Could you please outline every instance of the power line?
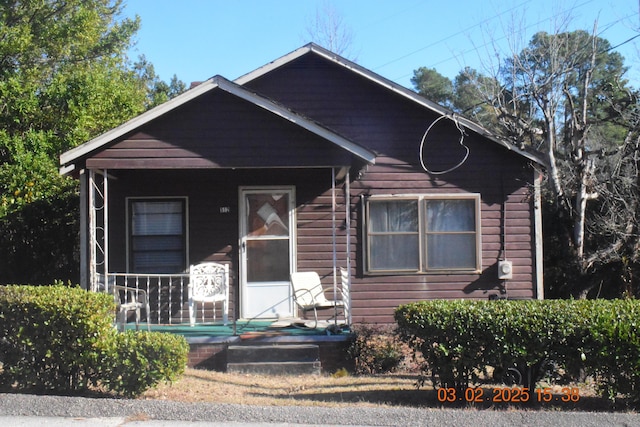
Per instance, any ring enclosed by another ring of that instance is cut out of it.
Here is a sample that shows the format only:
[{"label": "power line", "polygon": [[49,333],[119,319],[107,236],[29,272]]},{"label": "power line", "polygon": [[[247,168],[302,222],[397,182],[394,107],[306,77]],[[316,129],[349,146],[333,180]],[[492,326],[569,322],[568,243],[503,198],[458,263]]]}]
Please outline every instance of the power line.
[{"label": "power line", "polygon": [[634,36],[619,44],[608,49],[606,50],[608,51],[613,50],[627,43],[628,43],[637,38],[640,37],[640,34],[638,34]]},{"label": "power line", "polygon": [[[486,43],[476,48],[470,49],[462,52],[462,55],[464,55],[474,51],[476,51],[480,48],[485,47],[490,43],[503,40],[507,38],[507,35],[504,36]],[[528,26],[523,29],[528,30],[541,24],[554,18],[553,16],[541,20]],[[636,14],[632,14],[621,18],[607,25],[607,28],[603,32],[615,24],[631,16],[633,16]],[[434,68],[437,65],[441,64],[455,58],[457,56],[453,56],[433,64]],[[589,0],[575,7],[578,8],[588,4],[594,0]],[[625,42],[620,45],[625,43]]]},{"label": "power line", "polygon": [[[460,54],[452,56],[437,62],[430,65],[431,68],[435,68],[436,66],[454,59],[459,55],[464,55],[470,53],[488,45],[488,44],[505,39],[508,36],[506,35],[491,41],[484,44],[462,52]],[[599,36],[612,26],[626,19],[636,15],[637,14],[633,13],[611,22],[605,26],[606,28],[597,35]],[[526,27],[525,30],[529,29],[550,20],[554,18],[553,16],[539,21]],[[619,44],[608,49],[607,51],[615,49],[639,37],[639,34]],[[589,0],[573,8],[575,9],[591,3],[594,0]],[[410,73],[392,79],[395,81],[402,79],[411,75]]]},{"label": "power line", "polygon": [[529,3],[529,1],[525,1],[513,7],[490,18],[484,20],[470,27],[464,29],[455,33],[416,50],[400,57],[387,62],[381,65],[374,68],[373,70],[377,70],[391,64],[406,58],[450,39],[466,32],[474,28],[482,25],[487,22],[492,20],[521,6]]}]

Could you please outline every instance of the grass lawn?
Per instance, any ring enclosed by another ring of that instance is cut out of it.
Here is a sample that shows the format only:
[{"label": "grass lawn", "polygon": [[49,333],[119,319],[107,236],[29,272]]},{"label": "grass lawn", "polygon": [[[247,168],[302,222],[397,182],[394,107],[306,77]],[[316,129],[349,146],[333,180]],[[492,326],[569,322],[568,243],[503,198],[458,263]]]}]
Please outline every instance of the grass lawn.
[{"label": "grass lawn", "polygon": [[[531,391],[529,402],[523,402],[522,395],[513,388],[500,385],[487,384],[474,391],[470,391],[460,400],[446,401],[452,397],[443,391],[437,392],[427,381],[420,389],[415,388],[420,376],[413,374],[393,374],[358,376],[307,375],[303,376],[278,376],[235,374],[191,369],[187,369],[181,379],[171,384],[162,384],[144,394],[141,399],[156,399],[186,402],[207,402],[258,405],[345,406],[374,406],[379,405],[430,408],[462,407],[476,408],[552,410],[610,411],[615,410],[607,400],[597,397],[592,387],[586,384],[563,386],[549,386],[548,391],[543,388]],[[478,403],[466,402],[471,399],[481,401]]]}]

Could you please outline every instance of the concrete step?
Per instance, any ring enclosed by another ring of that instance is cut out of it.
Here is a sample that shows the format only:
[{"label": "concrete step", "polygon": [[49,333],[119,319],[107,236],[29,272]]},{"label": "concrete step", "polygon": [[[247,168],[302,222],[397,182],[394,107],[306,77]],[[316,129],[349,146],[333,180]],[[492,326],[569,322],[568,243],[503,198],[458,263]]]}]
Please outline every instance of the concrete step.
[{"label": "concrete step", "polygon": [[283,344],[279,345],[269,344],[261,345],[235,345],[229,346],[227,355],[228,361],[236,363],[263,362],[309,361],[315,361],[319,360],[319,346],[312,344]]},{"label": "concrete step", "polygon": [[266,344],[264,345],[245,345],[229,346],[227,353],[227,371],[239,373],[280,374],[320,374],[321,366],[318,346],[309,344],[286,344],[280,345]]},{"label": "concrete step", "polygon": [[321,371],[321,364],[319,360],[314,362],[261,362],[239,363],[227,363],[227,372],[233,373],[252,374],[279,375],[320,375]]}]

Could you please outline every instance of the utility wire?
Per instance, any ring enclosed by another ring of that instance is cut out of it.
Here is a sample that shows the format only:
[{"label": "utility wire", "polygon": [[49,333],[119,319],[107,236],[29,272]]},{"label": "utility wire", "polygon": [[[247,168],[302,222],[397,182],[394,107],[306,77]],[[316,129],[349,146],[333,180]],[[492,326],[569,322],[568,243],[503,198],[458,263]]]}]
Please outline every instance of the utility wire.
[{"label": "utility wire", "polygon": [[609,52],[607,51],[613,50],[632,41],[637,38],[640,37],[640,34],[638,34],[634,36],[619,44],[610,48],[603,52]]},{"label": "utility wire", "polygon": [[[470,53],[488,45],[488,44],[505,39],[507,35],[499,38],[491,41],[484,44],[462,52],[461,55],[464,55]],[[607,24],[607,28],[598,34],[598,36],[615,24],[621,22],[621,21],[630,17],[635,16],[635,13],[623,17],[617,20]],[[455,55],[431,64],[431,68],[456,58],[456,55]],[[631,41],[636,38],[640,37],[640,34],[639,34],[615,46],[608,49],[607,51],[615,49]],[[554,17],[550,17],[539,21],[524,28],[527,30],[551,19]],[[392,80],[396,81],[409,76],[412,74],[405,74],[395,78]],[[593,0],[590,1],[583,3],[575,7],[580,7],[587,4]]]},{"label": "utility wire", "polygon": [[448,40],[466,32],[470,30],[494,19],[519,7],[530,2],[527,0],[505,11],[484,20],[470,27],[466,28],[448,36],[443,38],[402,56],[398,58],[394,59],[374,68],[374,71],[396,62],[406,58]]}]

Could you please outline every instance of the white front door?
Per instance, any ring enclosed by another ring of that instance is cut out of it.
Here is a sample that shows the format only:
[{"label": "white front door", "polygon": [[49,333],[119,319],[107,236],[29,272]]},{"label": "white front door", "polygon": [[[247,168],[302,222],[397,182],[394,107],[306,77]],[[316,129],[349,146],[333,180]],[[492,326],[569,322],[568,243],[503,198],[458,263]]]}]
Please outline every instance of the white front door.
[{"label": "white front door", "polygon": [[275,318],[279,316],[291,316],[293,312],[290,281],[290,274],[295,263],[295,208],[293,187],[241,187],[239,196],[240,204],[240,259],[241,317],[246,318]]}]

